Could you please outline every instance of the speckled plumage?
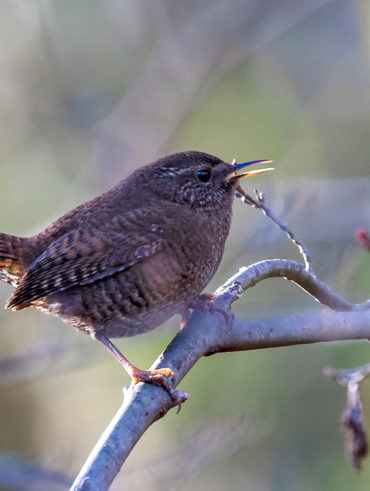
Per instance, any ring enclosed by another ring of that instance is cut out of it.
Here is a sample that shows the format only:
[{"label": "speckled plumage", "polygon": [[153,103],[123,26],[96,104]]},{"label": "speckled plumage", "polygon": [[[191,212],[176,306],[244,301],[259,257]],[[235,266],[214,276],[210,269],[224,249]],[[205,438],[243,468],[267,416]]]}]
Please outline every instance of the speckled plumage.
[{"label": "speckled plumage", "polygon": [[[119,361],[135,382],[142,381],[163,385],[177,404],[185,401],[187,394],[172,390],[166,379],[174,373],[170,368],[143,371],[134,366],[118,351],[109,338],[131,336],[153,329],[177,313],[181,313],[184,320],[189,307],[199,304],[199,296],[214,274],[221,260],[230,226],[234,193],[240,178],[266,171],[266,169],[235,175],[238,170],[248,165],[268,161],[257,161],[241,164],[229,164],[211,155],[193,151],[170,155],[139,169],[106,193],[76,208],[60,218],[39,234],[29,238],[0,234],[0,279],[16,287],[6,306],[18,310],[31,306],[60,317],[68,324],[87,333],[104,344]],[[228,323],[230,317],[222,311]]]},{"label": "speckled plumage", "polygon": [[[16,310],[33,305],[45,312],[60,316],[66,323],[91,334],[102,333],[109,338],[131,336],[151,329],[162,323],[176,313],[183,311],[200,294],[214,274],[220,262],[230,225],[234,186],[228,178],[234,171],[232,166],[211,155],[198,152],[184,152],[166,157],[141,168],[109,191],[69,212],[36,236],[29,238],[10,238],[4,234],[0,235],[0,261],[1,277],[17,287],[6,305]],[[208,170],[211,176],[208,182],[201,182],[196,172]]]}]

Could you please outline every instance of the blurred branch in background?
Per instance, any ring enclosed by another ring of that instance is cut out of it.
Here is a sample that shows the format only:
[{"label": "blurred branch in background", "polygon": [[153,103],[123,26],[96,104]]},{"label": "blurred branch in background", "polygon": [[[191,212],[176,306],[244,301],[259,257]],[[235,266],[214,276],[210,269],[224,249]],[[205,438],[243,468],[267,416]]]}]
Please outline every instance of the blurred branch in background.
[{"label": "blurred branch in background", "polygon": [[180,124],[191,110],[197,105],[206,92],[210,91],[225,75],[299,23],[333,1],[327,0],[297,2],[293,0],[288,1],[282,15],[276,15],[281,8],[273,1],[264,2],[263,8],[258,1],[245,2],[238,0],[229,5],[223,1],[213,2],[211,8],[208,2],[198,8],[196,13],[180,26],[170,25],[167,8],[155,9],[154,22],[160,30],[159,42],[154,46],[145,63],[141,68],[139,76],[125,94],[120,104],[111,115],[104,120],[96,132],[101,152],[99,160],[109,166],[121,167],[122,161],[138,163],[148,161],[168,147]]},{"label": "blurred branch in background", "polygon": [[53,471],[46,469],[39,465],[29,463],[25,460],[8,454],[0,453],[0,488],[6,490],[19,490],[38,491],[42,490],[55,491],[62,491],[71,485],[72,481],[70,477],[58,472]]},{"label": "blurred branch in background", "polygon": [[33,380],[41,378],[54,376],[59,373],[63,373],[68,370],[72,370],[80,366],[95,362],[103,356],[103,352],[94,346],[88,348],[84,345],[80,345],[72,342],[70,338],[66,337],[66,339],[57,342],[41,340],[33,345],[23,354],[12,357],[0,356],[0,387],[1,387],[27,380]]},{"label": "blurred branch in background", "polygon": [[[125,489],[136,489],[165,490],[172,491],[175,485],[178,491],[189,489],[199,473],[212,463],[227,456],[231,457],[243,449],[247,449],[268,436],[269,430],[266,426],[242,413],[208,420],[181,437],[183,443],[167,453],[159,455],[154,455],[136,467],[132,467],[125,475]],[[30,491],[46,490],[51,491],[61,491],[67,489],[72,483],[72,479],[68,476],[48,470],[11,455],[5,454],[0,454],[0,487],[10,489],[26,489]],[[123,488],[112,486],[113,490]]]},{"label": "blurred branch in background", "polygon": [[151,459],[133,467],[125,474],[124,481],[125,489],[148,489],[162,491],[166,490],[171,491],[175,489],[179,491],[190,489],[199,474],[210,464],[217,464],[217,459],[224,459],[226,455],[231,458],[244,449],[252,451],[255,444],[268,437],[270,429],[256,420],[252,420],[247,414],[239,413],[208,420],[183,436],[181,444],[167,453],[163,453],[159,456],[154,454]]}]

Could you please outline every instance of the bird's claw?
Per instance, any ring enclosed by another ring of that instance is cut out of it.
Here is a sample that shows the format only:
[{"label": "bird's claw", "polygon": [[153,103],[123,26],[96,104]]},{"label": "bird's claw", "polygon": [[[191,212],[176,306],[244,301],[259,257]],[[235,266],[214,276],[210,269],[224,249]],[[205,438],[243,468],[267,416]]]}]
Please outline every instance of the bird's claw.
[{"label": "bird's claw", "polygon": [[179,406],[178,411],[180,410],[181,404],[187,400],[190,396],[190,393],[183,391],[176,390],[171,387],[167,378],[175,374],[173,372],[170,368],[161,368],[163,369],[142,370],[138,370],[132,374],[132,378],[135,385],[140,382],[149,383],[163,387],[167,391],[174,403]]},{"label": "bird's claw", "polygon": [[164,375],[168,377],[174,375],[173,371],[169,368],[163,368],[163,369],[141,370],[138,372],[133,374],[134,383],[143,382],[154,382],[158,379],[164,378],[162,376]]}]

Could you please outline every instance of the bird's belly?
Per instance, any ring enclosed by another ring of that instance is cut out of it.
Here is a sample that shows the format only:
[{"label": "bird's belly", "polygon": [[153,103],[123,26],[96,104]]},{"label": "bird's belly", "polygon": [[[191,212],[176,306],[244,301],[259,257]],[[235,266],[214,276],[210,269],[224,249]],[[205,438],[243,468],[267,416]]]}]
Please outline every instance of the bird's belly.
[{"label": "bird's belly", "polygon": [[128,272],[120,273],[88,285],[53,294],[46,298],[39,300],[35,306],[47,313],[61,317],[66,323],[91,334],[99,331],[108,337],[130,337],[151,330],[168,320],[172,316],[184,310],[191,300],[199,294],[199,288],[188,288],[189,285],[181,284],[180,280],[175,284],[164,276],[156,275],[153,269],[150,283],[146,282],[147,274],[142,278],[137,269],[133,275]]},{"label": "bird's belly", "polygon": [[[69,291],[60,293],[46,299],[39,300],[35,306],[45,313],[58,316],[67,324],[90,334],[98,332],[104,333],[106,337],[128,337],[138,335],[153,329],[165,322],[174,315],[181,312],[186,308],[186,303],[179,301],[174,301],[164,305],[157,305],[144,308],[131,308],[128,312],[123,304],[113,306],[104,304],[96,305],[87,309],[83,307],[80,298],[79,291]],[[126,303],[126,308],[129,303],[129,299]]]},{"label": "bird's belly", "polygon": [[[129,337],[144,333],[151,330],[164,323],[174,315],[182,311],[183,305],[174,303],[163,307],[156,307],[145,310],[141,310],[133,315],[119,315],[116,317],[111,317],[101,328],[106,336],[114,338],[119,337]],[[97,332],[101,329],[98,327],[92,330]],[[86,330],[90,331],[90,327],[88,325]]]}]

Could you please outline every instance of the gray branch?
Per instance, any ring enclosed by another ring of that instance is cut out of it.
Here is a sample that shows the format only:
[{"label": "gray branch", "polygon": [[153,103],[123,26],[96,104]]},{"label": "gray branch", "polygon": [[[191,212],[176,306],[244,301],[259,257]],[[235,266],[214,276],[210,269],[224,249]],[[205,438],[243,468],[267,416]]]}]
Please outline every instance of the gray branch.
[{"label": "gray branch", "polygon": [[[353,304],[337,294],[307,270],[302,264],[291,261],[277,259],[264,261],[243,269],[217,290],[216,307],[228,310],[232,302],[241,296],[244,291],[266,278],[273,277],[284,277],[294,282],[321,303],[335,310],[321,313],[268,319],[241,321],[235,320],[231,328],[227,326],[222,315],[216,312],[208,312],[194,311],[185,328],[178,333],[170,344],[154,363],[151,368],[171,368],[175,374],[172,381],[175,387],[192,367],[202,356],[225,351],[238,351],[339,340],[370,339],[370,303]],[[165,415],[175,404],[163,388],[141,383],[125,389],[123,403],[97,443],[84,465],[71,488],[72,491],[102,491],[107,490],[133,448],[142,435],[151,424]]]}]

